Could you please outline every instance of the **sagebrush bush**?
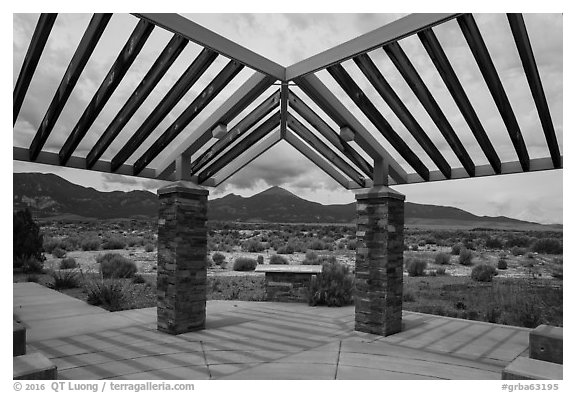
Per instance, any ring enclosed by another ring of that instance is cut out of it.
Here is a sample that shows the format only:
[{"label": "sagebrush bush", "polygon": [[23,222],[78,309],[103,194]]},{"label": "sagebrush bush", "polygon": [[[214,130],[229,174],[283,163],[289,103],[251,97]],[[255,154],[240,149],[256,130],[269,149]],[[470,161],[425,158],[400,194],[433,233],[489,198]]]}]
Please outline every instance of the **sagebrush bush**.
[{"label": "sagebrush bush", "polygon": [[87,303],[93,305],[102,307],[110,311],[118,311],[131,308],[130,299],[131,286],[123,280],[113,279],[93,279],[91,280],[86,280],[84,287],[88,295],[87,298]]},{"label": "sagebrush bush", "polygon": [[526,253],[526,250],[527,249],[516,246],[513,246],[511,250],[511,252],[514,256],[518,256],[523,255]]},{"label": "sagebrush bush", "polygon": [[18,267],[22,268],[22,272],[27,274],[31,274],[42,273],[44,269],[44,264],[43,260],[41,260],[33,256],[29,256],[25,257],[21,257],[16,259],[13,263],[14,267]]},{"label": "sagebrush bush", "polygon": [[319,239],[314,239],[308,244],[308,248],[312,250],[324,250],[328,248],[327,244],[323,241]]},{"label": "sagebrush bush", "polygon": [[420,276],[424,276],[425,274],[425,270],[427,267],[427,263],[425,260],[417,259],[412,259],[407,261],[407,269],[409,276],[415,277]]},{"label": "sagebrush bush", "polygon": [[149,243],[148,242],[145,246],[145,251],[148,252],[153,252],[155,248],[154,245],[153,245]]},{"label": "sagebrush bush", "polygon": [[275,254],[270,257],[269,264],[280,265],[287,265],[289,264],[288,260],[284,257],[280,255],[276,254]]},{"label": "sagebrush bush", "polygon": [[548,254],[562,254],[563,248],[562,242],[557,239],[551,238],[542,238],[533,243],[531,248],[533,252]]},{"label": "sagebrush bush", "polygon": [[42,254],[43,248],[43,238],[39,227],[33,219],[30,211],[26,208],[25,210],[16,212],[13,216],[13,264],[17,260],[21,261],[28,260],[36,260],[42,264],[45,258]]},{"label": "sagebrush bush", "polygon": [[254,271],[257,265],[257,260],[255,259],[250,258],[246,257],[239,257],[234,261],[233,268],[234,271]]},{"label": "sagebrush bush", "polygon": [[287,244],[287,245],[279,247],[276,252],[278,253],[276,254],[292,254],[295,252],[294,248],[291,244]]},{"label": "sagebrush bush", "polygon": [[61,269],[73,269],[77,267],[78,267],[78,265],[75,259],[71,257],[61,259],[59,267]]},{"label": "sagebrush bush", "polygon": [[415,244],[416,245],[412,245],[411,250],[413,251],[417,251],[419,250],[419,246]]},{"label": "sagebrush bush", "polygon": [[357,246],[357,241],[355,240],[350,240],[347,245],[347,249],[350,250],[356,250]]},{"label": "sagebrush bush", "polygon": [[354,280],[353,276],[350,272],[348,266],[333,259],[332,261],[323,263],[322,268],[322,273],[316,276],[316,279],[312,283],[310,291],[309,304],[313,306],[319,305],[336,306],[340,307],[351,303],[352,299]]},{"label": "sagebrush bush", "polygon": [[483,264],[479,264],[473,268],[471,274],[471,278],[476,281],[483,282],[491,282],[494,276],[498,274],[495,268],[491,265]]},{"label": "sagebrush bush", "polygon": [[132,279],[132,282],[135,284],[142,284],[146,283],[146,281],[144,277],[140,274],[135,274]]},{"label": "sagebrush bush", "polygon": [[472,251],[471,251],[466,248],[461,248],[459,256],[459,262],[461,265],[468,266],[472,265],[473,255]]},{"label": "sagebrush bush", "polygon": [[461,249],[462,249],[462,245],[460,244],[456,244],[452,246],[451,253],[453,255],[460,255]]},{"label": "sagebrush bush", "polygon": [[226,259],[225,255],[219,252],[215,252],[212,256],[212,259],[215,264],[219,266],[223,264],[224,263]]},{"label": "sagebrush bush", "polygon": [[445,265],[450,264],[450,255],[449,255],[445,253],[437,253],[435,257],[435,263],[441,265]]},{"label": "sagebrush bush", "polygon": [[486,247],[489,249],[502,249],[503,247],[503,243],[499,238],[495,237],[491,237],[486,240]]},{"label": "sagebrush bush", "polygon": [[245,251],[254,253],[264,251],[265,249],[264,245],[259,241],[255,239],[251,239],[249,240],[248,240],[242,244],[242,249]]},{"label": "sagebrush bush", "polygon": [[57,290],[77,288],[80,286],[79,276],[77,271],[71,270],[60,270],[58,271],[52,271],[50,274],[53,279],[53,282],[49,284],[50,288]]},{"label": "sagebrush bush", "polygon": [[310,250],[306,252],[305,258],[302,262],[303,265],[316,265],[321,264],[318,254],[311,250]]},{"label": "sagebrush bush", "polygon": [[446,272],[446,268],[442,267],[437,267],[435,271],[436,275],[444,275],[448,274]]},{"label": "sagebrush bush", "polygon": [[136,263],[116,253],[108,253],[98,257],[96,259],[100,266],[100,271],[103,278],[132,278],[137,271]]},{"label": "sagebrush bush", "polygon": [[102,248],[105,250],[111,250],[122,249],[126,248],[126,244],[123,240],[115,238],[105,240],[102,244]]},{"label": "sagebrush bush", "polygon": [[53,249],[51,253],[54,257],[59,258],[64,258],[66,255],[66,251],[58,247],[57,247]]},{"label": "sagebrush bush", "polygon": [[88,239],[83,239],[80,244],[80,248],[81,247],[83,251],[94,251],[99,249],[101,243],[100,239],[96,238],[86,238]]},{"label": "sagebrush bush", "polygon": [[262,255],[258,255],[257,258],[257,264],[263,264],[264,262],[264,257]]},{"label": "sagebrush bush", "polygon": [[506,256],[500,256],[497,264],[497,268],[501,270],[506,270],[508,267],[507,260]]}]

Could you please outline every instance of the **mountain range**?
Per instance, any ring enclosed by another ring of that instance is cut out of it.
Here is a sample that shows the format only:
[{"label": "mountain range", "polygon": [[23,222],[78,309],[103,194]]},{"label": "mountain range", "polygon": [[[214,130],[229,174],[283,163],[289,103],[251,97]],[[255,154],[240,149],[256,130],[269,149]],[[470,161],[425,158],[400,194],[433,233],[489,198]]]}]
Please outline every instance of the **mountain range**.
[{"label": "mountain range", "polygon": [[[157,216],[158,200],[156,194],[148,191],[120,191],[104,192],[74,184],[54,174],[28,173],[13,173],[13,209],[18,210],[27,207],[39,218],[87,218],[106,219],[129,218],[153,218]],[[275,186],[250,197],[229,194],[221,198],[209,200],[208,211],[208,220],[227,221],[288,223],[339,223],[352,224],[355,220],[355,203],[332,205],[325,205],[303,199],[280,187]],[[503,217],[478,216],[454,207],[429,205],[405,202],[405,223],[409,226],[430,226],[464,228],[535,229],[561,229],[562,225],[544,225]]]}]

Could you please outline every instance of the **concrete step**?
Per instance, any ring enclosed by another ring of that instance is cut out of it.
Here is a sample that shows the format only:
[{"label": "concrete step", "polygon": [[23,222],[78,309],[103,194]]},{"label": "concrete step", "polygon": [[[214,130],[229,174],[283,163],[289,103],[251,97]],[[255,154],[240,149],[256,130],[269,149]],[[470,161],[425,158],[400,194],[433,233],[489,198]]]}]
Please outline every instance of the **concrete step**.
[{"label": "concrete step", "polygon": [[558,364],[525,357],[518,357],[505,368],[502,373],[502,380],[563,380],[563,366]]},{"label": "concrete step", "polygon": [[57,379],[57,368],[55,364],[42,354],[38,353],[29,353],[29,354],[13,357],[13,380],[53,380]]},{"label": "concrete step", "polygon": [[13,356],[18,356],[26,354],[26,326],[20,321],[15,318],[13,320]]},{"label": "concrete step", "polygon": [[563,364],[563,330],[561,327],[557,327],[546,325],[540,325],[529,333],[529,346],[530,350],[529,354],[530,358],[559,364]]}]

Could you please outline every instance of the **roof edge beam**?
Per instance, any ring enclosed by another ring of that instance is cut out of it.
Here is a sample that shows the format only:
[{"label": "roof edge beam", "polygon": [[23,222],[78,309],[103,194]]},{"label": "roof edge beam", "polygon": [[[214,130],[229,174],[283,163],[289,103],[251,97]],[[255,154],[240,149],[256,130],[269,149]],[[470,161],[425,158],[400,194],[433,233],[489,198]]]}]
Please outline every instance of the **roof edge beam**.
[{"label": "roof edge beam", "polygon": [[450,20],[459,16],[461,14],[453,13],[430,13],[426,14],[411,14],[342,44],[287,67],[286,72],[286,80],[289,81],[298,78],[339,63],[387,44],[396,41],[414,34],[421,30],[432,27]]},{"label": "roof edge beam", "polygon": [[202,26],[178,14],[158,13],[136,13],[135,16],[139,18],[144,19],[166,30],[179,34],[189,40],[204,47],[212,50],[230,59],[240,63],[252,69],[270,76],[278,80],[285,80],[285,67],[278,64]]},{"label": "roof edge beam", "polygon": [[28,89],[49,36],[58,14],[52,13],[42,13],[39,18],[25,56],[13,93],[13,126],[17,119]]}]

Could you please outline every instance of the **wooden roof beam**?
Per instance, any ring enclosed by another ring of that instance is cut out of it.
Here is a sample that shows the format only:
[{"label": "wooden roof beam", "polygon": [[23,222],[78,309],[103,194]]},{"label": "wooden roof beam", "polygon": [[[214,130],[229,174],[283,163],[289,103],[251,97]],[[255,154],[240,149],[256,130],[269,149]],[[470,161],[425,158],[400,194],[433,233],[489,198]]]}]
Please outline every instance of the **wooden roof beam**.
[{"label": "wooden roof beam", "polygon": [[105,29],[112,15],[113,14],[94,14],[72,58],[39,128],[30,146],[29,152],[31,160],[34,161],[42,149],[61,113],[77,82],[85,66],[93,52]]},{"label": "wooden roof beam", "polygon": [[491,165],[496,173],[500,173],[501,169],[501,162],[475,111],[470,102],[459,80],[437,38],[432,29],[427,29],[418,33],[419,38],[443,80],[446,86],[476,139]]},{"label": "wooden roof beam", "polygon": [[28,89],[47,41],[57,16],[57,14],[51,13],[43,13],[40,16],[24,59],[13,93],[13,125],[15,124]]},{"label": "wooden roof beam", "polygon": [[113,171],[125,162],[130,157],[176,105],[205,72],[218,56],[218,54],[208,49],[204,49],[195,59],[169,91],[132,136],[129,140],[120,150],[111,161]]},{"label": "wooden roof beam", "polygon": [[540,76],[522,14],[507,14],[509,22],[516,44],[527,79],[539,116],[553,163],[556,168],[561,168],[562,164],[561,155],[553,123]]},{"label": "wooden roof beam", "polygon": [[198,178],[200,183],[213,176],[216,174],[236,158],[241,155],[252,146],[272,132],[277,127],[280,125],[280,111],[278,111],[229,150],[217,160],[201,172],[199,173]]},{"label": "wooden roof beam", "polygon": [[315,135],[304,125],[292,115],[288,113],[287,118],[287,126],[299,137],[317,152],[336,167],[343,173],[350,178],[360,186],[365,186],[365,178],[341,158],[340,155],[331,150],[322,140]]},{"label": "wooden roof beam", "polygon": [[326,69],[330,74],[365,115],[406,161],[421,175],[423,179],[427,180],[429,176],[429,171],[419,158],[408,146],[404,141],[393,129],[374,105],[342,66],[338,64]]},{"label": "wooden roof beam", "polygon": [[223,138],[219,140],[195,160],[191,163],[191,173],[193,174],[197,172],[212,160],[218,156],[254,126],[280,105],[280,92],[276,91],[245,117],[234,126]]},{"label": "wooden roof beam", "polygon": [[449,178],[451,169],[448,163],[411,113],[378,69],[371,59],[368,54],[363,54],[354,58],[354,61],[372,85],[408,130],[445,176]]},{"label": "wooden roof beam", "polygon": [[341,152],[369,178],[371,178],[374,169],[370,164],[335,131],[302,100],[293,92],[289,91],[289,105],[307,122],[313,127],[337,149]]},{"label": "wooden roof beam", "polygon": [[154,25],[141,20],[134,29],[128,40],[122,49],[109,71],[65,142],[59,153],[61,165],[64,165],[73,153],[90,128],[101,111],[104,107],[115,90],[120,83],[141,50],[154,28]]},{"label": "wooden roof beam", "polygon": [[476,22],[471,14],[464,14],[457,18],[458,23],[472,53],[475,59],[503,120],[524,171],[530,171],[530,159],[519,125],[515,116],[511,105],[498,74]]},{"label": "wooden roof beam", "polygon": [[111,122],[87,156],[87,168],[89,169],[102,155],[127,124],[134,114],[140,107],[187,45],[188,41],[178,35],[174,35],[126,102]]},{"label": "wooden roof beam", "polygon": [[424,82],[398,43],[391,43],[383,48],[410,88],[416,96],[448,143],[463,166],[467,170],[470,177],[474,177],[474,164],[466,150],[446,117]]}]

